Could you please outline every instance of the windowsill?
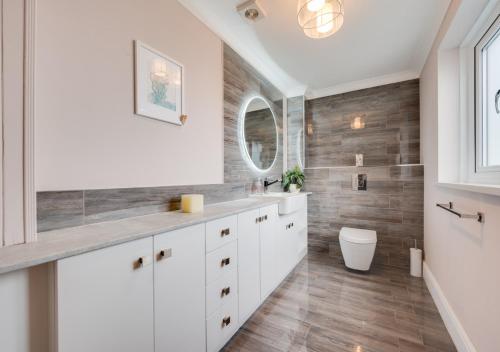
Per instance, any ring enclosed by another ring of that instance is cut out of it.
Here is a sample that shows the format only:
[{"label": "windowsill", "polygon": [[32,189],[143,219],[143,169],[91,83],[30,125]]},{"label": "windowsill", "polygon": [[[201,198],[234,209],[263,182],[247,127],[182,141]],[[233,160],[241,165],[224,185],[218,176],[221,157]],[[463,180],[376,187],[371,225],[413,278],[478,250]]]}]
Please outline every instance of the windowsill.
[{"label": "windowsill", "polygon": [[444,188],[460,190],[464,191],[473,192],[490,195],[496,196],[500,196],[500,186],[496,185],[481,184],[465,183],[456,183],[442,182],[438,182],[437,185]]}]

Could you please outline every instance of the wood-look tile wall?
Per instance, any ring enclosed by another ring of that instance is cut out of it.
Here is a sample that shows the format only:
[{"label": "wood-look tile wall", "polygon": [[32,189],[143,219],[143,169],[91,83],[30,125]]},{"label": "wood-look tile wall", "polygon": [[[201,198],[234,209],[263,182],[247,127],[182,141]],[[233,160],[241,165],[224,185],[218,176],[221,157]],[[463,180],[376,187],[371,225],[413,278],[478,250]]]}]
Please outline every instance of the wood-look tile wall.
[{"label": "wood-look tile wall", "polygon": [[[252,183],[257,177],[280,177],[283,171],[283,94],[251,66],[232,49],[228,46],[224,44],[224,178],[226,183],[244,183],[248,185]],[[242,157],[238,140],[238,120],[241,109],[246,100],[257,95],[264,97],[271,105],[277,119],[278,131],[278,151],[277,160],[272,169],[267,175],[260,175],[256,173],[247,165]],[[274,187],[279,187],[279,185],[274,185]]]},{"label": "wood-look tile wall", "polygon": [[213,185],[203,185],[114,189],[71,191],[49,192],[37,192],[37,222],[38,232],[120,219],[180,209],[180,198],[181,194],[193,193],[204,194],[205,198],[205,204],[209,204],[240,199],[246,197],[245,184],[217,184]]},{"label": "wood-look tile wall", "polygon": [[[342,260],[338,237],[340,229],[344,226],[377,230],[378,240],[374,263],[406,268],[409,266],[409,249],[413,244],[413,239],[417,240],[419,247],[423,248],[423,166],[419,164],[419,80],[404,82],[312,100],[306,102],[306,190],[314,193],[309,198],[309,234],[311,250],[327,252],[338,260]],[[352,174],[367,174],[367,191],[352,191]],[[351,120],[357,116],[364,117],[365,129],[351,130]],[[364,153],[364,167],[355,167],[355,153]]]},{"label": "wood-look tile wall", "polygon": [[297,96],[299,97],[288,98],[287,101],[287,168],[290,169],[297,165],[303,168],[304,166],[304,151],[305,153],[304,144],[304,105],[305,103],[304,96]]},{"label": "wood-look tile wall", "polygon": [[[311,100],[306,101],[306,167],[355,166],[355,154],[360,153],[364,155],[364,166],[372,166],[406,164],[416,164],[420,163],[419,92],[419,80],[412,80],[403,82]],[[365,124],[365,128],[355,130],[351,128],[351,122],[357,117],[361,117]]]}]

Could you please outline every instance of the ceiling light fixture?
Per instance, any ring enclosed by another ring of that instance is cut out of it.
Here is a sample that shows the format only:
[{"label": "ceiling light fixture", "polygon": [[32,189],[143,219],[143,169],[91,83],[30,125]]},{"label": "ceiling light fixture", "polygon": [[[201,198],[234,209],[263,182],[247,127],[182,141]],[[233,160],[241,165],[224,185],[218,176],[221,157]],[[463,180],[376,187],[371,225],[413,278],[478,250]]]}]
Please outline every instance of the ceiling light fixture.
[{"label": "ceiling light fixture", "polygon": [[299,0],[298,5],[298,22],[306,35],[311,38],[318,39],[327,37],[337,32],[342,27],[344,19],[344,8],[341,0]]}]

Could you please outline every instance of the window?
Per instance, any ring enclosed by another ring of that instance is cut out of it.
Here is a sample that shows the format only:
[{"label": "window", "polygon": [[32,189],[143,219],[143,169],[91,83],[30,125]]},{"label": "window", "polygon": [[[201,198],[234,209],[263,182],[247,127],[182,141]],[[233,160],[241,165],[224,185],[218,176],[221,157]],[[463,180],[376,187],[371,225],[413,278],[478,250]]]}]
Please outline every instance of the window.
[{"label": "window", "polygon": [[476,173],[495,172],[500,172],[500,15],[486,32],[475,48],[475,87],[476,95],[475,99],[476,113]]}]

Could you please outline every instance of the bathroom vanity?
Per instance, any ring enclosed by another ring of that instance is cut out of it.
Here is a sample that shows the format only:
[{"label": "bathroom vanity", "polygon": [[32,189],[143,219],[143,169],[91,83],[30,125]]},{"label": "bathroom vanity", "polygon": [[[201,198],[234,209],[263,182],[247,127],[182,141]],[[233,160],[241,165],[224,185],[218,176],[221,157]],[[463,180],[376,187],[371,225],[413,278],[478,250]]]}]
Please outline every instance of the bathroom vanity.
[{"label": "bathroom vanity", "polygon": [[207,206],[203,213],[187,214],[176,212],[163,213],[43,233],[38,242],[23,246],[24,251],[14,248],[3,248],[0,263],[0,272],[6,272],[46,262],[53,262],[54,349],[60,352],[115,351],[127,352],[146,351],[218,351],[294,268],[307,252],[307,194],[294,194],[294,201],[302,205],[284,213],[282,209],[283,195],[278,194],[261,196]]}]

